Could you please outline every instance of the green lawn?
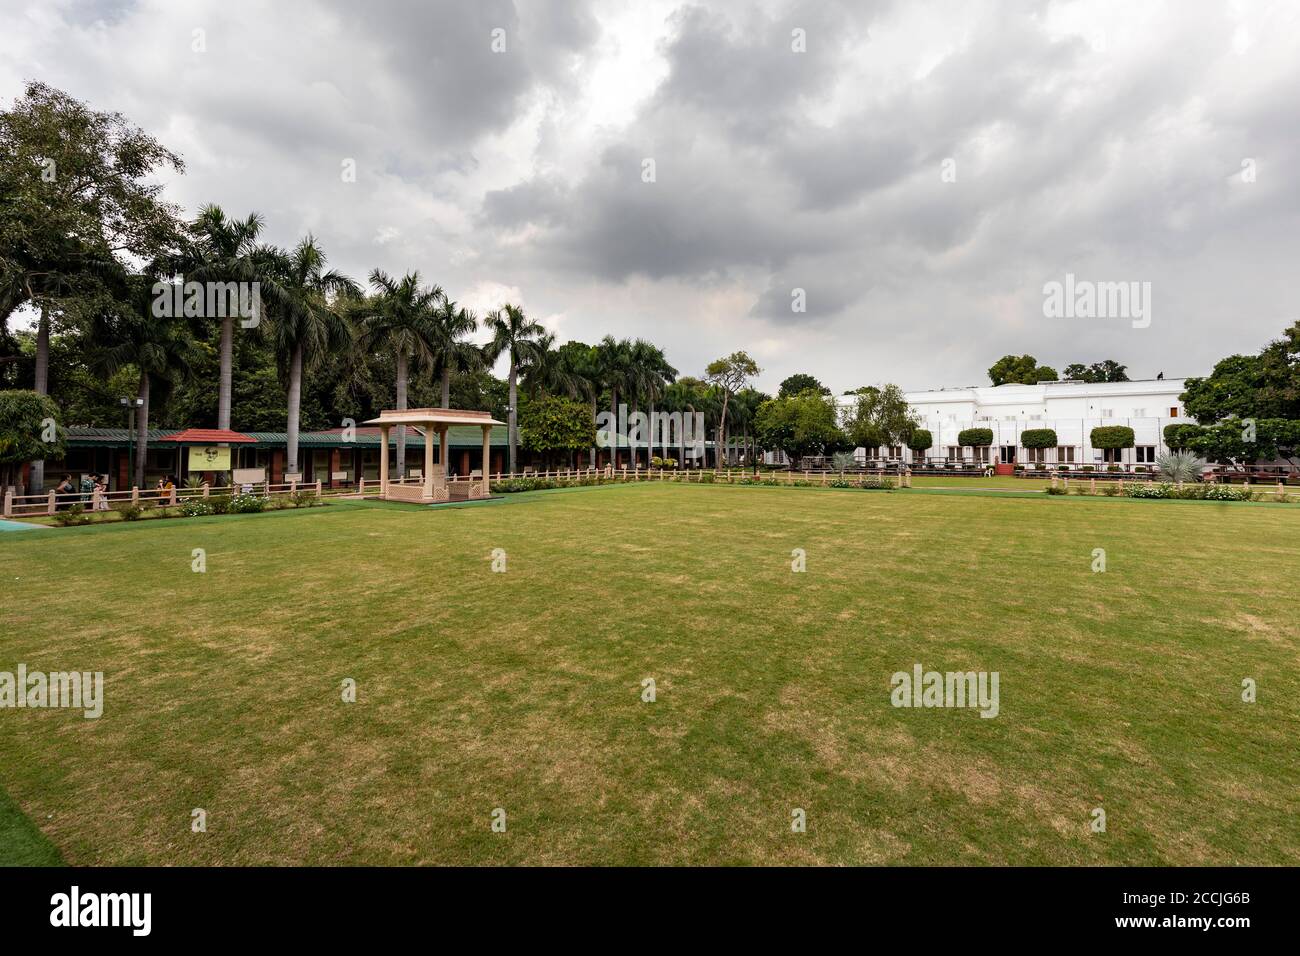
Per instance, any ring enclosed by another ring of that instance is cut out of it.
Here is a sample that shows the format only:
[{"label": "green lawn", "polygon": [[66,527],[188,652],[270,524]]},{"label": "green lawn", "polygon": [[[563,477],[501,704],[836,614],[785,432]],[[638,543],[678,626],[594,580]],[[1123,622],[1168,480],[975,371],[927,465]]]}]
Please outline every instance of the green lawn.
[{"label": "green lawn", "polygon": [[[107,704],[99,721],[68,711],[0,710],[0,823],[0,863],[147,864],[519,863],[1300,864],[1300,626],[1295,613],[1300,507],[1282,505],[652,484],[517,495],[493,504],[436,510],[346,504],[262,515],[129,523],[0,535],[0,670],[103,670]],[[927,669],[999,672],[1001,713],[891,707],[890,675],[919,663]],[[207,810],[208,833],[191,833],[191,809]],[[792,809],[807,810],[807,833],[791,833]],[[192,548],[206,549],[207,573],[191,572]],[[1241,701],[1241,680],[1258,682],[1258,703]],[[806,550],[807,573],[790,572],[793,548]],[[339,699],[344,678],[357,680],[358,702]],[[506,550],[507,573],[491,572],[492,549]],[[1095,807],[1106,810],[1106,833],[1089,832]],[[491,812],[504,807],[508,832],[492,833]],[[1106,549],[1107,572],[1091,572],[1094,548]],[[643,678],[656,680],[656,702],[641,701]]]}]

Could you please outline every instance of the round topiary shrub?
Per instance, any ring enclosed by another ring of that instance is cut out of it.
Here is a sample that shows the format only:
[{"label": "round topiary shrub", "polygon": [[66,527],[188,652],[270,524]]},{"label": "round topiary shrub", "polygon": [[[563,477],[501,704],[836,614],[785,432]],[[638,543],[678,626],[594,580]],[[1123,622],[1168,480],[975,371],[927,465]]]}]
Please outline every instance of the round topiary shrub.
[{"label": "round topiary shrub", "polygon": [[932,434],[929,430],[923,429],[915,429],[907,440],[906,444],[909,449],[915,452],[923,452],[928,450],[933,447],[933,439]]},{"label": "round topiary shrub", "polygon": [[1040,429],[1029,429],[1022,432],[1020,436],[1020,445],[1027,449],[1037,449],[1055,447],[1059,444],[1056,432],[1048,427]]},{"label": "round topiary shrub", "polygon": [[1109,450],[1132,448],[1135,443],[1135,434],[1133,428],[1126,426],[1099,426],[1091,430],[1090,441],[1093,448]]},{"label": "round topiary shrub", "polygon": [[993,441],[993,431],[988,428],[970,428],[959,431],[958,444],[964,447],[986,447],[991,445]]}]

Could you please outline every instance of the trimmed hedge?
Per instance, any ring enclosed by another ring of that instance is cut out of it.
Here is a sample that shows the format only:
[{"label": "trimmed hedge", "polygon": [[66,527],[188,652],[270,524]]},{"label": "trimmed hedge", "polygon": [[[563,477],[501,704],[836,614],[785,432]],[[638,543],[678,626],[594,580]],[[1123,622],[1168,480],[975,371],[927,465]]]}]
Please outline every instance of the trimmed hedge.
[{"label": "trimmed hedge", "polygon": [[1055,447],[1059,444],[1056,432],[1049,428],[1024,430],[1021,434],[1020,439],[1021,446],[1027,449],[1037,449]]},{"label": "trimmed hedge", "polygon": [[958,439],[958,445],[965,447],[982,447],[991,446],[993,441],[993,431],[988,428],[969,428],[959,432]]},{"label": "trimmed hedge", "polygon": [[1090,437],[1090,442],[1093,448],[1109,450],[1132,448],[1135,443],[1135,434],[1133,428],[1126,426],[1099,426],[1091,430]]},{"label": "trimmed hedge", "polygon": [[912,433],[906,444],[910,450],[919,452],[926,451],[933,447],[933,439],[932,434],[929,430],[923,429],[915,429]]}]

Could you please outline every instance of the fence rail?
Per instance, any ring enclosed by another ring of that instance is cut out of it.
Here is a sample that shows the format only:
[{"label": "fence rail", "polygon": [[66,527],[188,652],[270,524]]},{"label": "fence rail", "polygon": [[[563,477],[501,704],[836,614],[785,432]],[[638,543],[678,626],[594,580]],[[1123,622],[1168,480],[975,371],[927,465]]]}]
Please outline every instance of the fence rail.
[{"label": "fence rail", "polygon": [[[189,500],[246,493],[269,498],[308,494],[318,498],[382,498],[380,481],[361,477],[355,487],[327,488],[320,479],[313,482],[261,482],[254,484],[118,490],[107,492],[19,495],[8,489],[3,495],[3,518],[52,516],[77,504],[92,514],[130,506],[158,508],[178,507]],[[527,469],[520,472],[493,472],[488,475],[489,482],[525,479],[572,481],[595,477],[627,483],[675,481],[684,483],[737,482],[745,478],[781,484],[801,483],[828,486],[838,479],[873,478],[892,488],[911,488],[913,475],[977,477],[985,471],[946,472],[928,469],[914,471],[892,467],[753,471],[747,468],[648,468],[610,467]],[[1059,471],[1049,469],[1043,472],[1018,472],[1016,477],[1049,479],[1051,486],[1087,483],[1094,490],[1098,482],[1139,481],[1149,484],[1161,481],[1156,473]],[[1264,492],[1276,491],[1280,496],[1288,497],[1286,478],[1296,479],[1296,475],[1279,475],[1274,472],[1233,473],[1227,475],[1206,473],[1204,482],[1239,480]],[[389,478],[389,486],[416,487],[424,484],[424,478]],[[447,481],[482,481],[481,475],[476,472],[463,478],[454,476]]]}]

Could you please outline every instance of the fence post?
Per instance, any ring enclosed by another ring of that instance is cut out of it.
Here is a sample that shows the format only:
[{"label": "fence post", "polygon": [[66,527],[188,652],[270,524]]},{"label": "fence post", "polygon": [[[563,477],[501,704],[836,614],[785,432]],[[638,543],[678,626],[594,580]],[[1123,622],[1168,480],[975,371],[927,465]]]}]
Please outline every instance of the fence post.
[{"label": "fence post", "polygon": [[13,512],[13,492],[11,488],[6,488],[4,496],[3,512],[3,516],[7,518],[12,516]]},{"label": "fence post", "polygon": [[317,479],[315,483],[315,495],[318,499],[322,497],[322,483],[320,479]]},{"label": "fence post", "polygon": [[289,485],[290,483],[290,494],[296,494],[297,490],[297,483],[296,479],[291,479]]},{"label": "fence post", "polygon": [[178,493],[176,488],[173,484],[169,492],[168,502],[169,506],[175,506],[177,503],[177,495]]},{"label": "fence post", "polygon": [[210,487],[209,483],[205,481],[202,485],[202,497],[206,499],[210,497]]},{"label": "fence post", "polygon": [[54,515],[56,511],[56,494],[54,490],[52,490],[48,493],[47,504],[47,515]]},{"label": "fence post", "polygon": [[360,496],[364,496],[365,490],[365,480],[363,476],[358,476],[358,493]]},{"label": "fence post", "polygon": [[131,493],[131,501],[132,505],[137,505],[139,501],[139,490],[138,486],[132,486]]},{"label": "fence post", "polygon": [[1089,495],[1096,495],[1096,478],[1089,478]]}]

